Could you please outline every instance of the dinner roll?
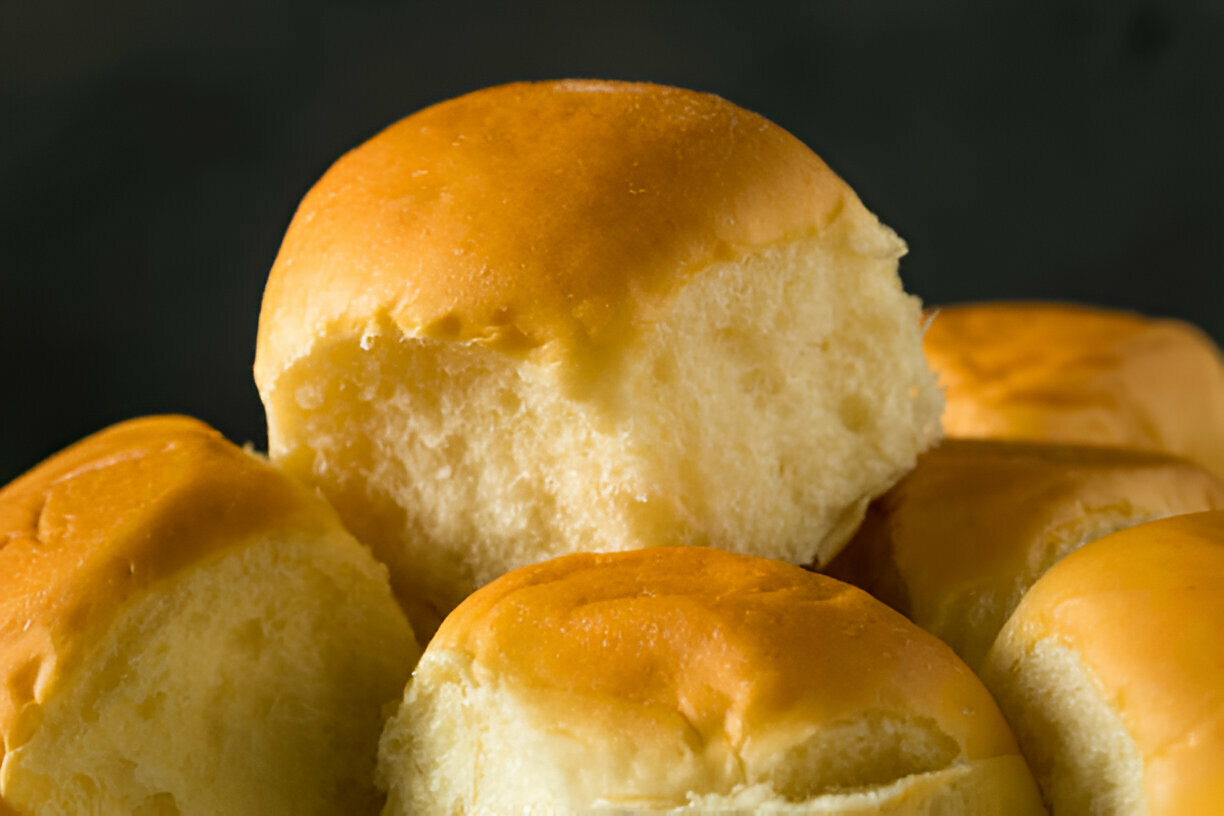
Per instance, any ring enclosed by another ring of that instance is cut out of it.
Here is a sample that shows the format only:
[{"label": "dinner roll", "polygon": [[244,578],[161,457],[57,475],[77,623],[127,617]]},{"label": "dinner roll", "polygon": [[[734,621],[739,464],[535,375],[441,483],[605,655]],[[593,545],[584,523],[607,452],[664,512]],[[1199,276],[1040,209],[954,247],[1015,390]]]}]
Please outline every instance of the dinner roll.
[{"label": "dinner roll", "polygon": [[1121,446],[1164,451],[1191,458],[1224,476],[1224,361],[1214,342],[1199,329],[1183,321],[1151,318],[1124,311],[1067,304],[1020,302],[946,306],[936,310],[924,338],[925,351],[944,388],[947,405],[942,421],[948,436],[999,438]]},{"label": "dinner roll", "polygon": [[971,667],[980,668],[990,645],[1027,588],[1059,559],[1091,540],[1159,517],[1224,508],[1224,482],[1198,465],[1166,454],[1104,447],[1047,445],[1021,442],[949,439],[920,457],[915,470],[871,506],[859,533],[827,569],[829,574],[862,587],[950,644]]},{"label": "dinner roll", "polygon": [[1035,784],[996,705],[975,675],[943,644],[856,588],[781,562],[713,549],[681,547],[567,556],[511,572],[469,597],[446,619],[422,656],[398,713],[389,721],[380,746],[379,780],[389,791],[386,814],[573,813],[587,810],[870,814],[1043,814]]},{"label": "dinner roll", "polygon": [[937,435],[941,400],[921,353],[920,304],[901,290],[896,261],[906,247],[815,154],[781,128],[716,96],[650,84],[562,80],[495,87],[438,104],[397,123],[339,160],[308,193],[292,221],[266,286],[254,371],[268,416],[271,457],[330,497],[351,530],[387,562],[400,596],[428,602],[411,610],[425,631],[470,591],[512,568],[573,551],[618,551],[650,545],[705,544],[802,563],[826,561],[854,531],[869,499],[891,485]]},{"label": "dinner roll", "polygon": [[985,675],[1011,720],[1056,815],[1177,816],[1219,813],[1224,799],[1224,559],[1224,511],[1215,511],[1161,520],[1122,531],[1092,543],[1064,559],[1033,586],[1006,625],[988,656]]},{"label": "dinner roll", "polygon": [[412,633],[389,588],[386,572],[345,530],[322,499],[200,422],[183,417],[153,417],[115,425],[65,450],[0,490],[0,736],[0,811],[31,816],[101,814],[153,816],[377,813],[380,802],[373,775],[383,704],[399,698],[418,652]]}]

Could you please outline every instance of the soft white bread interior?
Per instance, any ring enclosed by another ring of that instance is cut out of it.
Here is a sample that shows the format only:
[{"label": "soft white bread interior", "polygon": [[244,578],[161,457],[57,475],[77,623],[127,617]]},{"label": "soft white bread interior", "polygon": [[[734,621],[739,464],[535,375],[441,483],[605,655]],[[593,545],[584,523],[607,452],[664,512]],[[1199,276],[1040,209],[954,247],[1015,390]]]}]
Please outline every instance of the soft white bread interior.
[{"label": "soft white bread interior", "polygon": [[951,645],[972,668],[980,669],[988,649],[1027,589],[1058,560],[1088,542],[1121,529],[1168,516],[1224,508],[1224,481],[1194,462],[1162,453],[1093,446],[1052,445],[994,440],[948,439],[921,456],[915,469],[869,508],[864,525],[825,571],[869,591]]},{"label": "soft white bread interior", "polygon": [[469,592],[510,569],[566,552],[687,544],[711,545],[800,563],[825,562],[854,531],[869,499],[889,487],[937,436],[941,399],[921,353],[919,303],[902,290],[896,268],[905,247],[806,146],[767,120],[711,95],[647,84],[569,81],[518,84],[488,89],[428,108],[394,125],[339,160],[305,197],[285,237],[263,297],[255,374],[268,415],[271,457],[327,494],[350,528],[390,566],[393,583],[424,632]]},{"label": "soft white bread interior", "polygon": [[976,676],[942,643],[855,587],[783,563],[714,549],[681,547],[567,556],[511,572],[471,595],[445,620],[423,655],[398,712],[389,722],[380,747],[379,780],[389,791],[387,814],[572,813],[593,810],[628,811],[959,814],[1043,814],[1034,782],[995,703]]},{"label": "soft white bread interior", "polygon": [[1224,358],[1210,337],[1193,325],[1178,320],[1153,318],[1120,310],[1059,303],[1003,302],[948,306],[937,309],[924,338],[924,349],[945,390],[947,406],[942,419],[947,436],[996,438],[1121,446],[1168,452],[1189,458],[1224,476]]},{"label": "soft white bread interior", "polygon": [[1008,715],[1055,815],[1166,816],[1219,813],[1224,798],[1224,628],[1224,510],[1163,519],[1131,528],[1090,543],[1052,568],[1029,591],[991,649],[983,675]]},{"label": "soft white bread interior", "polygon": [[324,501],[274,468],[226,441],[206,425],[184,417],[154,417],[115,425],[58,454],[0,491],[0,737],[3,741],[0,795],[10,814],[113,814],[151,816],[377,813],[382,799],[372,783],[383,705],[399,697],[419,652],[408,624],[392,595],[385,570],[347,533]]}]

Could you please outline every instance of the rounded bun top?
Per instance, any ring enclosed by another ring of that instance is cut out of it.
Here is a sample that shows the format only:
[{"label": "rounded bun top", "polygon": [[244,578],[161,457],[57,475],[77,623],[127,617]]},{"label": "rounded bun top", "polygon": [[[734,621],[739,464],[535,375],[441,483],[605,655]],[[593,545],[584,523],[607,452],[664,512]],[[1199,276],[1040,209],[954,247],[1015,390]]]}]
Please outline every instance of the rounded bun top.
[{"label": "rounded bun top", "polygon": [[929,718],[973,760],[1014,752],[1013,740],[987,690],[947,647],[859,589],[781,562],[712,549],[677,547],[608,554],[576,554],[518,570],[475,592],[443,622],[428,650],[465,654],[483,675],[532,690],[566,692],[587,701],[624,700],[643,710],[679,712],[704,739],[725,741],[740,749],[751,741],[768,746],[771,736],[888,712],[902,718]]},{"label": "rounded bun top", "polygon": [[[1053,636],[1075,645],[1103,677],[1126,677],[1138,666],[1145,674],[1166,675],[1167,683],[1153,684],[1151,691],[1167,697],[1166,706],[1197,698],[1168,691],[1186,682],[1200,679],[1199,671],[1224,672],[1224,663],[1206,658],[1224,653],[1224,595],[1219,589],[1224,586],[1224,511],[1210,511],[1171,517],[1123,530],[1091,543],[1063,559],[1029,590],[1007,629],[1021,628],[1030,640]],[[1224,683],[1212,690],[1224,713]],[[1190,662],[1155,659],[1179,653]],[[1152,654],[1140,656],[1139,645],[1152,649]],[[1127,671],[1108,671],[1110,662]],[[1116,625],[1121,620],[1133,621],[1129,626]]]},{"label": "rounded bun top", "polygon": [[925,352],[945,391],[944,429],[948,436],[998,438],[1121,446],[1167,451],[1198,461],[1219,474],[1224,473],[1224,362],[1214,342],[1198,328],[1179,320],[1153,318],[1121,310],[1051,302],[995,302],[937,308],[923,339]]},{"label": "rounded bun top", "polygon": [[586,812],[598,804],[634,812],[959,813],[1033,814],[1042,812],[1035,783],[994,700],[980,681],[944,644],[857,588],[782,562],[699,547],[667,547],[606,554],[575,554],[516,570],[473,593],[448,616],[423,654],[400,708],[383,732],[379,776],[388,791],[387,814],[483,812]]},{"label": "rounded bun top", "polygon": [[0,732],[10,741],[15,718],[53,678],[64,673],[80,653],[94,628],[102,626],[125,601],[153,583],[274,526],[282,531],[299,523],[310,529],[340,527],[327,504],[271,466],[231,444],[209,426],[187,417],[167,416],[133,420],[108,428],[71,446],[0,489],[0,652],[4,655],[0,701]]},{"label": "rounded bun top", "polygon": [[[391,323],[408,335],[482,343],[514,353],[548,346],[556,355],[607,350],[635,318],[649,311],[650,296],[665,294],[694,267],[756,247],[815,232],[849,208],[876,223],[845,184],[803,143],[763,118],[713,95],[651,84],[603,81],[552,81],[492,87],[435,105],[396,123],[340,159],[306,195],[288,230],[264,293],[255,376],[265,392],[283,370],[324,334],[378,332]],[[901,243],[892,235],[890,252]]]},{"label": "rounded bun top", "polygon": [[[1147,805],[1138,813],[1175,814],[1215,812],[1224,798],[1224,779],[1219,772],[1224,759],[1224,568],[1224,510],[1166,518],[1124,530],[1088,544],[1050,569],[1028,592],[991,650],[987,675],[1019,690],[1003,688],[1004,696],[1023,698],[1029,683],[1041,688],[1047,676],[1062,677],[1066,694],[1073,692],[1076,678],[1065,670],[1071,664],[1052,660],[1038,666],[1041,644],[1050,643],[1077,656],[1094,695],[1120,719],[1130,748],[1122,750],[1092,729],[1099,725],[1087,705],[1059,707],[1057,693],[1038,698],[1033,709],[1017,707],[1015,715],[1036,722],[1065,715],[1074,720],[1057,724],[1050,730],[1089,732],[1084,740],[1099,757],[1137,754],[1142,768],[1126,766],[1117,771],[1124,783],[1140,785]],[[1104,763],[1080,761],[1093,770],[1080,783],[1103,788]],[[1054,752],[1058,742],[1047,735],[1035,752]]]}]

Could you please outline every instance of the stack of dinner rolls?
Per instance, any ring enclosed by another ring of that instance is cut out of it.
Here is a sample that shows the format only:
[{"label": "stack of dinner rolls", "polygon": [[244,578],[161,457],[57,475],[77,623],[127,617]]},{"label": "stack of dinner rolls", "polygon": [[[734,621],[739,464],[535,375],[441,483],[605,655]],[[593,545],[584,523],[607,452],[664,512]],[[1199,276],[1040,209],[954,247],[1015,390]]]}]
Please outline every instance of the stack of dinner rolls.
[{"label": "stack of dinner rolls", "polygon": [[432,106],[393,125],[338,160],[301,202],[266,284],[254,373],[268,415],[268,460],[186,417],[151,417],[106,428],[0,489],[0,668],[0,814],[566,814],[583,812],[896,814],[1199,813],[1218,797],[1210,771],[1224,740],[1224,559],[1224,364],[1207,336],[1178,322],[1060,304],[982,304],[924,312],[897,277],[904,245],[808,147],[763,118],[709,94],[643,83],[563,81],[501,85]]},{"label": "stack of dinner rolls", "polygon": [[945,390],[947,440],[922,456],[912,472],[873,505],[855,538],[828,567],[829,573],[862,586],[947,642],[983,677],[1011,722],[1052,814],[1146,816],[1215,812],[1224,798],[1217,771],[1224,753],[1224,561],[1224,486],[1219,452],[1224,435],[1224,363],[1219,350],[1202,332],[1184,323],[1106,309],[1051,303],[985,303],[936,309],[924,338],[925,351]]}]

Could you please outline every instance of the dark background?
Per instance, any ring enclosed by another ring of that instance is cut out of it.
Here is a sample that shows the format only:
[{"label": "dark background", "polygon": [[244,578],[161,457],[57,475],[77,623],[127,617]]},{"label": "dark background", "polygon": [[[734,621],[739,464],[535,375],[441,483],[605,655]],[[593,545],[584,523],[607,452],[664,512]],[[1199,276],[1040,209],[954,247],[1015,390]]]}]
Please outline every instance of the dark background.
[{"label": "dark background", "polygon": [[578,76],[650,80],[715,92],[778,122],[812,145],[911,246],[901,270],[907,287],[929,303],[1015,297],[1072,299],[1183,317],[1224,338],[1224,309],[1216,283],[1224,258],[1224,2],[1157,3],[1126,0],[794,0],[790,2],[563,2],[511,3],[274,2],[0,1],[0,484],[83,435],[131,415],[172,411],[195,414],[239,441],[265,445],[262,412],[250,373],[262,284],[299,198],[337,156],[391,122],[427,104],[486,85],[520,79]]}]

